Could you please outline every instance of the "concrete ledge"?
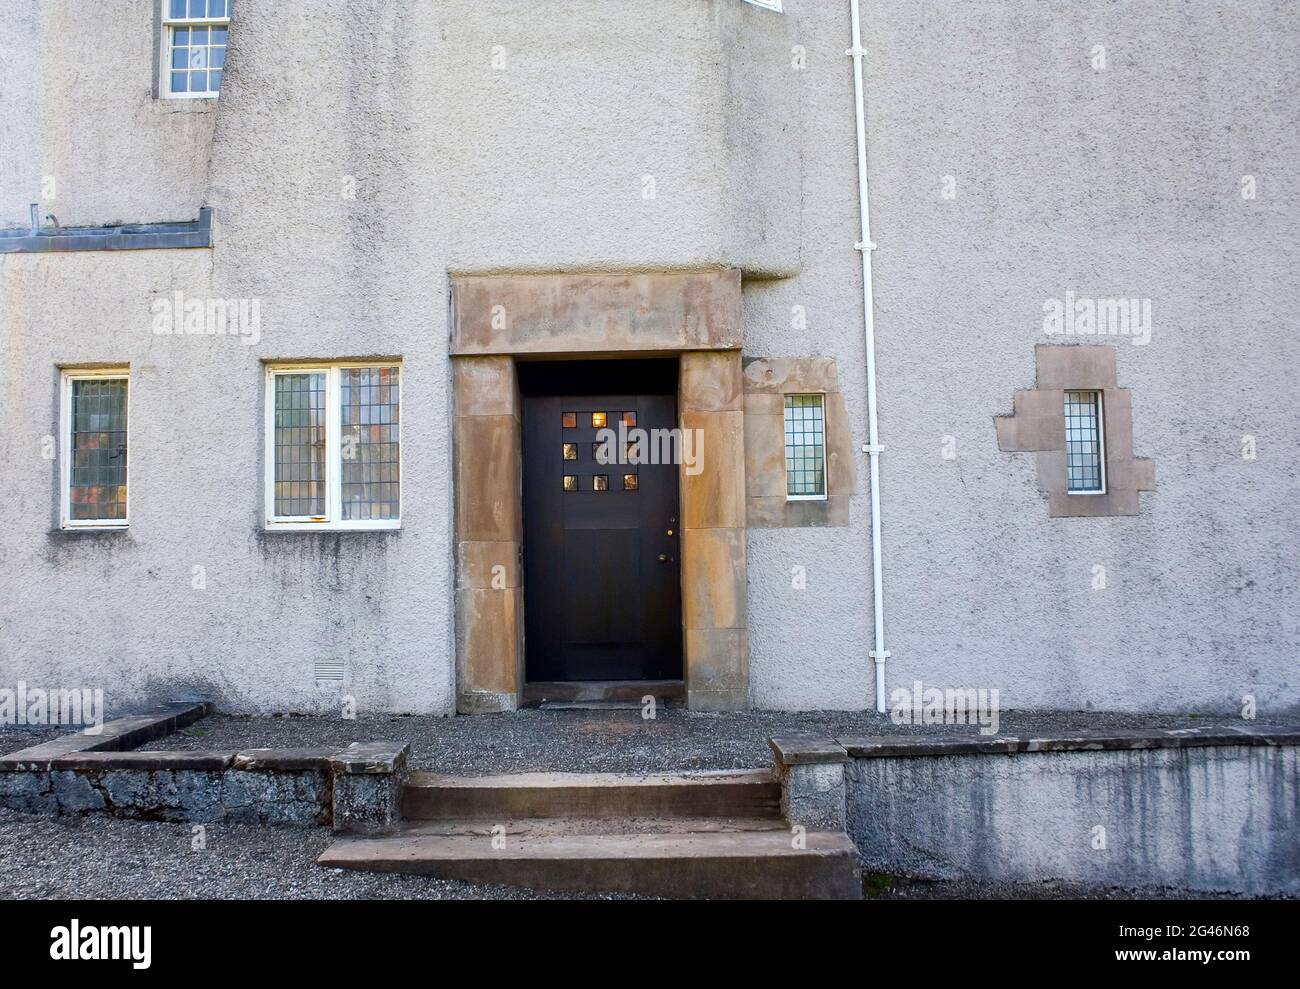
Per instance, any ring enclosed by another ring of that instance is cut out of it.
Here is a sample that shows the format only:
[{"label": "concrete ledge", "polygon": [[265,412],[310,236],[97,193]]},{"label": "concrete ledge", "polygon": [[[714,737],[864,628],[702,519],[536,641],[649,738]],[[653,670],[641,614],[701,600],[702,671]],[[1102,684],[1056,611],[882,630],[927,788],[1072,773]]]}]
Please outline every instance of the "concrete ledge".
[{"label": "concrete ledge", "polygon": [[1084,731],[1036,736],[941,736],[918,734],[883,736],[846,736],[837,740],[852,758],[896,758],[965,755],[1010,755],[1041,752],[1104,751],[1191,748],[1211,746],[1255,746],[1300,745],[1300,727],[1244,725],[1190,729],[1114,730]]},{"label": "concrete ledge", "polygon": [[392,774],[405,768],[409,755],[410,747],[409,743],[379,741],[362,744],[358,743],[336,752],[330,758],[330,763],[335,772],[350,774]]},{"label": "concrete ledge", "polygon": [[75,753],[125,751],[164,737],[207,716],[213,709],[209,702],[168,704],[143,715],[113,720],[101,726],[52,740],[0,757],[0,771],[48,771],[52,761]]},{"label": "concrete ledge", "polygon": [[793,736],[770,738],[769,744],[773,751],[778,766],[824,763],[835,763],[847,761],[849,754],[843,746],[828,736],[810,736]]},{"label": "concrete ledge", "polygon": [[97,771],[115,770],[152,771],[220,771],[232,766],[234,759],[233,753],[208,751],[105,752],[91,751],[70,754],[51,759],[50,770],[76,770],[81,769]]},{"label": "concrete ledge", "polygon": [[330,769],[331,759],[338,750],[329,747],[282,749],[261,748],[243,750],[235,754],[233,765],[235,769],[252,772],[285,772],[326,771]]}]

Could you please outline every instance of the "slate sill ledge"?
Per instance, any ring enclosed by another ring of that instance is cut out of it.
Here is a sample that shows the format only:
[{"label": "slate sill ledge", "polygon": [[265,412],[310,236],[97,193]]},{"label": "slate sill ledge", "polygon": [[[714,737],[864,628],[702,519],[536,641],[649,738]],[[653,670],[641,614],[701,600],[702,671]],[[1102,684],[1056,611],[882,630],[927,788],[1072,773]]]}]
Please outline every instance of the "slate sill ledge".
[{"label": "slate sill ledge", "polygon": [[28,228],[0,230],[0,254],[73,252],[80,251],[212,248],[212,208],[203,207],[195,221],[130,224],[99,227],[41,227],[35,234]]}]

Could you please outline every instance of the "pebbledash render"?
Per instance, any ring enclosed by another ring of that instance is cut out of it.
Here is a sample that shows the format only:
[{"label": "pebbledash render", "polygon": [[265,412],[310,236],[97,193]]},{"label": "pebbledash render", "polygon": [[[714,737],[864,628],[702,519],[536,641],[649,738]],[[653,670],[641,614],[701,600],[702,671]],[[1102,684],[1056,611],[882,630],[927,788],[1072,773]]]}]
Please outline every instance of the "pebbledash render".
[{"label": "pebbledash render", "polygon": [[[200,696],[226,711],[492,712],[551,697],[677,696],[692,709],[871,709],[917,687],[997,690],[1001,708],[1293,713],[1300,704],[1296,498],[1300,490],[1294,319],[1300,308],[1300,99],[1300,7],[1269,2],[1211,5],[862,0],[858,47],[849,0],[365,0],[323,5],[313,0],[9,0],[0,6],[0,505],[0,687],[103,690],[107,708]],[[697,441],[693,463],[604,463],[597,429],[659,425]],[[875,437],[870,427],[868,339],[874,342]]]}]

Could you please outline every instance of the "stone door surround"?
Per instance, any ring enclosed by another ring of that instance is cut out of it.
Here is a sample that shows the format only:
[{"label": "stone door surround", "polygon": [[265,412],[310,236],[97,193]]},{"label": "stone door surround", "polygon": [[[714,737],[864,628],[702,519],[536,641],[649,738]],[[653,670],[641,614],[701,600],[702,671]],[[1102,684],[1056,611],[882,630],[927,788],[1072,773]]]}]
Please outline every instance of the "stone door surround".
[{"label": "stone door surround", "polygon": [[519,707],[524,689],[523,584],[520,562],[523,536],[521,407],[515,360],[679,355],[678,414],[681,426],[703,431],[702,471],[680,475],[684,670],[688,707],[697,710],[736,710],[748,707],[749,656],[746,614],[746,512],[743,379],[741,363],[740,273],[733,271],[661,274],[473,276],[452,278],[453,471],[456,580],[455,633],[457,710],[462,713],[509,711]]}]

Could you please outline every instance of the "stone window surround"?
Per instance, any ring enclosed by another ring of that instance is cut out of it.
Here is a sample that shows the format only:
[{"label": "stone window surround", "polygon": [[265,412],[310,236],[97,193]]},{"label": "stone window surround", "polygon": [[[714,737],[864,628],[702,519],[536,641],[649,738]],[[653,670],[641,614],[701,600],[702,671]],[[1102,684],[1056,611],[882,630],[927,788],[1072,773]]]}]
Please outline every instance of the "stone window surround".
[{"label": "stone window surround", "polygon": [[[751,358],[744,361],[745,457],[747,521],[748,528],[840,527],[849,525],[849,497],[854,493],[856,467],[845,401],[839,387],[836,360],[829,357],[802,358]],[[822,394],[825,399],[825,455],[827,498],[818,500],[788,499],[785,468],[784,396],[790,394]]]},{"label": "stone window surround", "polygon": [[[1046,496],[1050,518],[1131,516],[1139,514],[1139,491],[1155,490],[1154,462],[1133,456],[1131,392],[1117,386],[1115,347],[1105,345],[1039,345],[1035,346],[1036,388],[1015,392],[1012,415],[994,417],[998,446],[1004,452],[1035,452],[1037,485]],[[1106,493],[1067,494],[1064,393],[1072,389],[1102,392]]]},{"label": "stone window surround", "polygon": [[457,709],[464,714],[514,710],[521,703],[524,685],[522,546],[522,434],[515,360],[652,356],[679,356],[678,416],[682,427],[705,430],[704,470],[696,475],[680,474],[684,678],[688,705],[693,710],[739,710],[749,704],[744,409],[740,347],[740,272],[728,271],[686,273],[469,276],[452,277],[453,475],[455,508]]}]

